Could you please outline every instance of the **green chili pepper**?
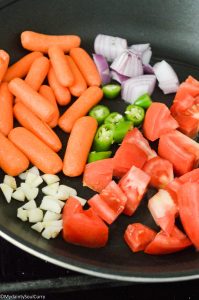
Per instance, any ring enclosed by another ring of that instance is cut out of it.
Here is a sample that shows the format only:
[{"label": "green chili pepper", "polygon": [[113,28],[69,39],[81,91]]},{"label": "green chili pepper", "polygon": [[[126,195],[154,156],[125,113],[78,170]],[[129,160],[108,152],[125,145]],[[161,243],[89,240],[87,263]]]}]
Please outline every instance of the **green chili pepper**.
[{"label": "green chili pepper", "polygon": [[144,119],[145,115],[145,111],[142,107],[132,104],[128,106],[127,107],[125,111],[126,117],[127,120],[132,121],[135,126],[139,126],[142,122]]},{"label": "green chili pepper", "polygon": [[100,125],[104,122],[105,118],[107,118],[110,113],[110,111],[108,107],[103,105],[98,105],[94,107],[89,111],[89,116],[91,116],[96,119],[99,125]]},{"label": "green chili pepper", "polygon": [[123,121],[119,123],[115,126],[115,128],[113,138],[114,138],[114,142],[119,143],[121,143],[128,131],[132,129],[133,127],[133,123],[130,121]]},{"label": "green chili pepper", "polygon": [[104,121],[105,124],[111,124],[115,125],[123,121],[124,121],[124,119],[123,115],[117,112],[113,112],[109,114],[109,115]]},{"label": "green chili pepper", "polygon": [[107,84],[109,85],[104,85],[102,88],[103,92],[105,97],[109,99],[113,99],[117,97],[119,94],[121,90],[121,86],[118,84]]},{"label": "green chili pepper", "polygon": [[145,109],[147,109],[152,103],[152,102],[151,98],[147,93],[143,95],[138,98],[134,103],[136,105],[141,107]]},{"label": "green chili pepper", "polygon": [[98,152],[105,151],[109,150],[114,141],[113,138],[115,126],[112,124],[102,124],[98,129],[94,139],[93,146],[93,150],[97,151]]},{"label": "green chili pepper", "polygon": [[89,163],[100,160],[108,158],[110,158],[112,154],[112,151],[107,151],[99,152],[93,151],[89,153],[88,159],[88,163]]}]

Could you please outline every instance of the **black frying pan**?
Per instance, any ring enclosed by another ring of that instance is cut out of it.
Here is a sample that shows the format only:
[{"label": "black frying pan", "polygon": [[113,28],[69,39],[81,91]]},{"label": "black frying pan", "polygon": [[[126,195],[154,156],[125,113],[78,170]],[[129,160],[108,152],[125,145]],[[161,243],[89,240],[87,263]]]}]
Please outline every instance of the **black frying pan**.
[{"label": "black frying pan", "polygon": [[[3,7],[0,11],[0,46],[10,53],[13,62],[26,53],[20,45],[20,33],[25,30],[32,30],[52,34],[79,34],[82,39],[82,46],[91,52],[93,51],[93,42],[96,35],[102,33],[127,38],[129,44],[145,42],[150,42],[153,50],[153,63],[161,58],[168,59],[176,71],[181,81],[191,74],[199,79],[199,41],[198,36],[199,20],[198,16],[199,6],[198,1],[178,0],[169,0],[165,1],[157,0],[139,0],[105,1],[89,0],[85,1],[77,0],[20,0]],[[19,247],[32,254],[53,263],[66,268],[96,276],[122,280],[145,282],[173,281],[199,278],[199,254],[192,248],[177,254],[162,256],[150,256],[142,253],[134,254],[129,250],[123,240],[123,234],[126,227],[130,222],[140,221],[150,226],[154,226],[146,207],[148,194],[134,216],[130,218],[122,216],[111,226],[108,246],[102,249],[94,250],[75,246],[65,243],[61,237],[48,241],[42,238],[38,233],[31,230],[29,224],[25,224],[16,218],[16,211],[19,204],[15,200],[8,206],[1,193],[0,200],[0,233],[2,237]],[[76,187],[80,196],[87,198],[93,194],[90,190],[82,187],[81,178],[69,179],[59,174],[63,183]],[[173,95],[164,96],[161,91],[157,88],[153,95],[153,100],[162,101],[170,105]],[[113,110],[124,111],[125,103],[118,99],[113,101],[103,101]],[[65,148],[67,137],[57,129],[62,139]],[[2,181],[4,174],[0,172],[0,181]],[[63,157],[63,151],[59,154]],[[6,4],[5,0],[0,3]]]}]

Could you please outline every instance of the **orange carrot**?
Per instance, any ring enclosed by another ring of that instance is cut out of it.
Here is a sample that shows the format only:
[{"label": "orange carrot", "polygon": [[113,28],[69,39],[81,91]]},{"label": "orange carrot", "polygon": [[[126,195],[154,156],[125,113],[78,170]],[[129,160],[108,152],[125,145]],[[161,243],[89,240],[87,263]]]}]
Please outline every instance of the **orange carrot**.
[{"label": "orange carrot", "polygon": [[65,175],[72,177],[78,176],[82,174],[84,170],[89,152],[97,129],[97,121],[93,118],[89,116],[85,116],[77,120],[74,125],[69,138],[66,149],[63,166],[63,171]]},{"label": "orange carrot", "polygon": [[9,67],[5,75],[4,80],[5,81],[9,81],[17,77],[21,78],[25,77],[28,72],[30,68],[30,67],[35,59],[42,56],[43,54],[40,52],[33,52],[26,55],[19,60],[15,63]]},{"label": "orange carrot", "polygon": [[4,82],[0,85],[0,132],[7,136],[12,128],[13,128],[13,96],[10,92],[8,88],[8,83]]},{"label": "orange carrot", "polygon": [[86,115],[91,108],[95,105],[101,100],[103,96],[103,92],[102,91],[99,87],[93,86],[94,87],[90,87],[85,91],[82,94],[65,112],[60,118],[58,124],[65,132],[70,132],[76,120]]},{"label": "orange carrot", "polygon": [[22,79],[18,78],[14,78],[16,79],[11,80],[9,84],[8,85],[9,89],[13,95],[19,98],[22,103],[26,106],[42,120],[46,122],[48,122],[52,120],[54,112],[54,108],[52,104],[42,96],[38,93],[31,87]]},{"label": "orange carrot", "polygon": [[74,77],[74,84],[68,88],[73,96],[78,97],[87,89],[87,85],[85,80],[77,66],[72,58],[68,55],[66,55],[66,58],[71,69]]},{"label": "orange carrot", "polygon": [[0,134],[0,165],[4,172],[12,176],[16,176],[23,172],[28,168],[29,164],[29,160],[10,140],[1,133]]},{"label": "orange carrot", "polygon": [[74,77],[67,60],[65,56],[64,52],[60,47],[55,45],[56,46],[51,46],[48,51],[48,54],[55,73],[57,79],[60,84],[66,87],[73,85],[74,81]]},{"label": "orange carrot", "polygon": [[28,130],[26,128],[20,127],[15,127],[9,134],[9,139],[27,156],[33,165],[34,165],[44,173],[55,174],[61,171],[63,163],[62,162],[61,158],[49,147],[44,143],[36,136]]},{"label": "orange carrot", "polygon": [[52,128],[56,127],[58,123],[59,115],[60,117],[59,111],[56,100],[55,96],[52,89],[47,85],[41,85],[40,89],[39,90],[39,94],[43,96],[45,98],[54,106],[54,111],[53,118],[49,123],[48,121],[48,125]]},{"label": "orange carrot", "polygon": [[23,103],[19,102],[14,107],[14,115],[15,117],[22,126],[29,130],[33,133],[42,141],[47,144],[50,148],[56,152],[58,152],[62,147],[61,141],[54,131],[50,128],[48,124],[47,124],[41,120],[24,105]]},{"label": "orange carrot", "polygon": [[71,49],[75,47],[79,47],[81,41],[79,36],[73,35],[51,35],[43,34],[31,31],[23,31],[21,35],[21,42],[23,47],[28,50],[33,51],[39,51],[47,53],[50,46],[56,45],[62,48],[64,52],[68,52]]},{"label": "orange carrot", "polygon": [[[34,90],[38,91],[38,90],[43,82],[48,73],[49,69],[49,59],[43,56],[42,57],[36,58],[33,62],[29,70],[25,79],[25,82],[29,84]],[[21,99],[17,98],[15,99],[15,103],[16,103]]]},{"label": "orange carrot", "polygon": [[84,78],[89,86],[100,86],[101,82],[101,80],[100,75],[94,62],[90,56],[84,49],[80,48],[75,48],[70,50],[70,55],[73,59],[84,77]]},{"label": "orange carrot", "polygon": [[71,95],[67,87],[62,86],[58,81],[55,74],[53,67],[51,66],[49,71],[48,74],[48,80],[49,84],[53,91],[55,95],[57,101],[59,105],[64,106],[62,105],[67,105],[71,100]]},{"label": "orange carrot", "polygon": [[10,59],[10,58],[9,54],[5,51],[4,50],[0,50],[0,82],[2,81],[6,72],[7,71]]}]

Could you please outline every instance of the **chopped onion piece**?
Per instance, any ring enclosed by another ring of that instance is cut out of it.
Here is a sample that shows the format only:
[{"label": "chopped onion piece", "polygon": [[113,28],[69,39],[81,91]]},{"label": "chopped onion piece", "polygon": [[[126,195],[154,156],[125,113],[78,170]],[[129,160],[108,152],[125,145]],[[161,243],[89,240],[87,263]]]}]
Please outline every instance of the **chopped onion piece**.
[{"label": "chopped onion piece", "polygon": [[57,182],[46,186],[42,188],[42,191],[45,195],[54,196],[57,194],[59,186],[59,182]]},{"label": "chopped onion piece", "polygon": [[127,40],[122,38],[116,37],[111,36],[102,34],[98,34],[95,39],[94,44],[94,49],[96,54],[99,54],[104,56],[107,60],[111,62],[126,49],[127,49]]},{"label": "chopped onion piece", "polygon": [[25,200],[25,195],[21,187],[18,187],[14,193],[12,194],[12,198],[19,201],[24,202]]},{"label": "chopped onion piece", "polygon": [[27,171],[28,172],[29,172],[36,175],[40,176],[40,174],[39,169],[35,166],[34,166]]},{"label": "chopped onion piece", "polygon": [[11,202],[12,192],[13,194],[13,189],[8,185],[4,183],[1,183],[0,186],[1,189],[3,194],[4,194],[5,197],[7,202],[9,203]]},{"label": "chopped onion piece", "polygon": [[45,196],[42,200],[40,207],[41,209],[46,210],[57,213],[60,213],[62,208],[61,209],[60,202],[62,202],[58,200],[54,197],[50,196]]},{"label": "chopped onion piece", "polygon": [[33,187],[26,183],[21,183],[21,187],[28,201],[33,200],[36,198],[39,192],[39,189],[35,187]]},{"label": "chopped onion piece", "polygon": [[37,207],[36,204],[37,203],[33,200],[32,200],[28,202],[21,207],[23,209],[28,210],[33,209]]},{"label": "chopped onion piece", "polygon": [[143,68],[144,74],[154,74],[154,72],[153,67],[149,64],[143,64]]},{"label": "chopped onion piece", "polygon": [[149,63],[151,59],[152,53],[151,48],[149,43],[145,43],[147,44],[136,44],[129,47],[129,49],[133,50],[141,59],[143,64],[149,64]]},{"label": "chopped onion piece", "polygon": [[19,175],[18,177],[22,180],[24,180],[25,181],[27,176],[27,172],[27,171],[20,174]]},{"label": "chopped onion piece", "polygon": [[43,211],[39,208],[33,208],[35,209],[31,209],[27,211],[29,222],[32,223],[41,222],[43,219]]},{"label": "chopped onion piece", "polygon": [[8,185],[14,190],[16,190],[17,187],[16,180],[13,176],[5,175],[4,178],[3,184],[4,183]]},{"label": "chopped onion piece", "polygon": [[42,175],[43,180],[45,181],[47,185],[50,185],[55,183],[59,181],[60,181],[60,179],[57,175],[49,174],[46,174]]},{"label": "chopped onion piece", "polygon": [[65,185],[60,185],[58,189],[58,191],[57,195],[56,195],[59,200],[65,200],[69,198],[71,196],[75,196],[77,195],[77,191],[75,189]]},{"label": "chopped onion piece", "polygon": [[124,75],[120,74],[117,72],[113,70],[112,69],[111,74],[112,79],[120,83],[120,84],[129,79],[129,77]]},{"label": "chopped onion piece", "polygon": [[176,73],[170,64],[168,64],[165,60],[161,60],[163,61],[156,63],[153,67],[153,69],[159,83],[159,87],[163,90],[164,94],[172,93],[176,92],[179,86],[179,81]]},{"label": "chopped onion piece", "polygon": [[44,216],[43,221],[48,222],[46,221],[51,221],[60,220],[62,216],[63,215],[54,212],[48,211],[47,210]]},{"label": "chopped onion piece", "polygon": [[143,75],[135,78],[131,78],[126,81],[122,84],[122,99],[132,104],[141,96],[146,93],[148,93],[150,96],[153,92],[155,87],[156,79],[155,75]]},{"label": "chopped onion piece", "polygon": [[45,228],[43,232],[42,231],[42,236],[47,239],[53,238],[57,237],[60,232],[62,229],[62,228],[54,226],[50,227]]},{"label": "chopped onion piece", "polygon": [[52,226],[56,227],[60,227],[62,230],[63,226],[63,220],[56,220],[52,221],[45,221],[41,222],[43,223],[44,228],[52,227]]},{"label": "chopped onion piece", "polygon": [[24,222],[28,220],[28,211],[24,209],[21,207],[17,209],[17,217],[23,221],[24,221]]},{"label": "chopped onion piece", "polygon": [[84,206],[86,204],[87,200],[78,196],[74,196],[74,198],[75,198],[79,201],[82,206]]},{"label": "chopped onion piece", "polygon": [[102,82],[102,84],[106,84],[110,83],[111,79],[110,71],[108,63],[106,59],[103,55],[97,54],[93,54],[93,59],[95,63],[101,78]]},{"label": "chopped onion piece", "polygon": [[43,181],[42,177],[33,173],[29,172],[28,171],[25,181],[25,183],[29,184],[32,187],[38,187]]},{"label": "chopped onion piece", "polygon": [[120,54],[113,62],[110,67],[111,67],[111,69],[125,76],[130,77],[135,77],[139,76],[143,74],[143,69],[142,62],[139,56],[132,51],[130,50],[126,50]]},{"label": "chopped onion piece", "polygon": [[37,223],[31,226],[31,228],[40,233],[41,233],[44,228],[43,222],[37,222]]}]

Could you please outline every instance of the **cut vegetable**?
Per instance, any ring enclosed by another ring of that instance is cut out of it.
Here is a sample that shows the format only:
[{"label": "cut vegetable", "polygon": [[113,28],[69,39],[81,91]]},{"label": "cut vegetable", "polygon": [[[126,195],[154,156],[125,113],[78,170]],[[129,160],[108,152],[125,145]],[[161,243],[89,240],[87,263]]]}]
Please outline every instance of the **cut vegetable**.
[{"label": "cut vegetable", "polygon": [[103,55],[97,54],[93,54],[93,59],[95,63],[101,78],[102,84],[106,84],[110,83],[111,79],[110,71],[109,66],[106,59]]},{"label": "cut vegetable", "polygon": [[45,196],[42,200],[40,207],[41,209],[57,213],[59,214],[61,212],[61,208],[59,202],[62,202],[60,201],[55,198],[49,196]]},{"label": "cut vegetable", "polygon": [[77,196],[72,196],[79,201],[82,206],[84,206],[87,202],[87,200],[81,197]]},{"label": "cut vegetable", "polygon": [[102,90],[104,94],[105,98],[110,99],[115,99],[119,95],[121,90],[121,86],[117,84],[107,84],[109,85],[104,85],[102,88]]},{"label": "cut vegetable", "polygon": [[34,223],[39,222],[43,220],[43,212],[42,210],[38,208],[33,208],[35,209],[31,209],[27,211],[28,218],[30,223]]},{"label": "cut vegetable", "polygon": [[50,185],[55,183],[59,181],[60,181],[60,179],[57,175],[49,174],[46,174],[42,175],[43,180],[45,181],[47,185]]},{"label": "cut vegetable", "polygon": [[107,159],[105,158],[110,158],[112,154],[112,151],[107,151],[99,152],[93,151],[89,153],[88,159],[88,163],[94,162],[100,160]]},{"label": "cut vegetable", "polygon": [[23,202],[25,201],[25,195],[21,187],[19,187],[16,189],[17,190],[13,192],[12,197],[13,199]]},{"label": "cut vegetable", "polygon": [[108,107],[103,105],[96,105],[98,106],[94,106],[89,112],[89,116],[90,116],[96,119],[99,125],[101,125],[104,121],[110,114],[110,111]]},{"label": "cut vegetable", "polygon": [[32,187],[38,187],[41,183],[42,185],[43,180],[42,177],[30,172],[28,172],[26,177],[25,182],[26,183]]},{"label": "cut vegetable", "polygon": [[20,207],[20,208],[17,209],[17,216],[20,220],[25,222],[26,221],[28,220],[28,211]]},{"label": "cut vegetable", "polygon": [[7,202],[9,203],[11,202],[12,192],[13,194],[13,189],[8,185],[4,183],[2,183],[1,185],[0,183],[0,187],[4,196],[5,196]]},{"label": "cut vegetable", "polygon": [[133,104],[132,104],[128,106],[127,107],[125,111],[126,119],[132,122],[133,122],[134,127],[135,126],[139,126],[143,121],[145,116],[145,112],[144,108],[141,107]]},{"label": "cut vegetable", "polygon": [[56,196],[59,200],[63,200],[63,201],[68,199],[71,196],[77,196],[77,191],[75,189],[65,185],[60,185],[58,189],[57,195]]},{"label": "cut vegetable", "polygon": [[98,152],[105,151],[109,150],[112,144],[113,144],[114,126],[113,124],[102,124],[98,129],[96,134],[94,138],[93,145],[93,150],[97,151]]},{"label": "cut vegetable", "polygon": [[29,210],[32,209],[37,208],[35,200],[30,200],[30,201],[23,205],[21,208],[25,210]]},{"label": "cut vegetable", "polygon": [[59,186],[59,182],[55,182],[55,183],[48,185],[42,188],[42,191],[45,195],[54,196],[57,194]]},{"label": "cut vegetable", "polygon": [[28,201],[34,200],[37,196],[39,192],[39,189],[35,187],[33,187],[26,183],[21,183],[21,187]]},{"label": "cut vegetable", "polygon": [[149,43],[145,43],[147,44],[136,44],[129,47],[129,49],[133,50],[137,55],[141,58],[143,65],[148,64],[149,64],[152,54],[151,48]]},{"label": "cut vegetable", "polygon": [[134,104],[138,106],[143,107],[145,109],[147,109],[152,103],[151,97],[147,94],[143,94],[145,95],[140,96],[135,102]]},{"label": "cut vegetable", "polygon": [[4,178],[3,183],[7,184],[8,185],[14,190],[16,190],[17,187],[16,180],[13,176],[5,175]]},{"label": "cut vegetable", "polygon": [[129,121],[123,121],[119,122],[119,123],[115,125],[113,138],[115,143],[116,143],[120,144],[123,140],[128,131],[130,131],[133,127],[133,122]]},{"label": "cut vegetable", "polygon": [[61,214],[49,211],[46,211],[45,216],[44,214],[43,222],[52,221],[58,220],[61,219],[62,214],[61,216]]},{"label": "cut vegetable", "polygon": [[41,233],[44,228],[43,222],[39,222],[31,226],[31,228],[40,233]]}]

